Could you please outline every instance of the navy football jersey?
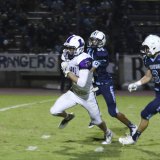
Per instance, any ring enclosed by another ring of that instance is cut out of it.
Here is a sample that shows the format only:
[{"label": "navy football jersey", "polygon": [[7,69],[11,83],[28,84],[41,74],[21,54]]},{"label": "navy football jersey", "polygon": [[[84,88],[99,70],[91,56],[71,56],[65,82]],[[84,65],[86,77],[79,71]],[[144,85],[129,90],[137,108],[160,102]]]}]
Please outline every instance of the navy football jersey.
[{"label": "navy football jersey", "polygon": [[98,67],[94,73],[94,80],[97,85],[105,84],[106,83],[110,83],[108,82],[112,81],[112,77],[111,76],[107,71],[107,67],[109,63],[109,58],[107,50],[104,48],[93,48],[89,47],[88,49],[87,47],[87,53],[94,59],[92,60],[96,60],[100,62],[100,66]]},{"label": "navy football jersey", "polygon": [[153,80],[155,84],[155,91],[160,92],[160,55],[158,55],[154,58],[153,58],[145,56],[143,60],[144,60],[144,64],[146,68],[147,67],[151,72],[153,79]]}]

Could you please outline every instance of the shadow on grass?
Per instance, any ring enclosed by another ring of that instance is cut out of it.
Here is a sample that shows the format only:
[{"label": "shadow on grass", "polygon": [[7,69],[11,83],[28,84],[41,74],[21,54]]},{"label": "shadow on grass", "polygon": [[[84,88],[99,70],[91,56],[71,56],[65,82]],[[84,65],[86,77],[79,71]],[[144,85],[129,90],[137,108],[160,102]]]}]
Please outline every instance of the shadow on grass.
[{"label": "shadow on grass", "polygon": [[[92,147],[93,148],[93,146],[95,146],[94,149],[89,149],[85,150],[85,148],[83,145],[85,145],[85,142],[79,142],[82,144],[81,149],[83,149],[84,147],[84,150],[82,151],[77,151],[79,152],[76,151],[77,149],[73,147],[70,147],[70,145],[66,146],[64,146],[63,145],[62,150],[61,150],[55,153],[61,155],[63,154],[64,158],[66,156],[70,156],[70,160],[94,160],[113,158],[118,159],[116,158],[120,157],[120,152],[121,154],[120,148],[121,148],[119,144],[116,143],[118,142],[113,142],[113,143],[109,145],[105,145],[89,144],[92,145]],[[95,152],[95,151],[96,147],[97,148],[99,147],[103,148],[103,152]]]},{"label": "shadow on grass", "polygon": [[[118,159],[119,156],[120,158],[122,144],[121,146],[118,141],[113,139],[112,143],[108,145],[102,145],[101,142],[104,141],[103,137],[99,138],[99,136],[103,135],[101,133],[93,132],[88,136],[84,138],[86,139],[80,140],[70,140],[70,139],[63,142],[63,146],[61,146],[61,150],[57,151],[59,152],[56,151],[56,154],[58,154],[64,157],[69,156],[70,158],[68,159],[73,160],[95,160],[113,158]],[[94,151],[98,148],[102,148],[104,150],[98,152]]]},{"label": "shadow on grass", "polygon": [[148,157],[153,157],[150,159],[159,160],[160,158],[160,153],[158,153],[154,151],[155,152],[147,150],[146,150],[142,148],[140,148],[138,147],[137,149],[142,152],[148,155]]},{"label": "shadow on grass", "polygon": [[[60,156],[64,157],[64,160],[66,156],[67,157],[66,160],[69,156],[69,160],[97,160],[104,159],[102,160],[109,159],[107,160],[112,159],[119,160],[119,159],[121,156],[122,148],[123,146],[118,142],[118,138],[121,136],[124,136],[126,132],[129,132],[128,128],[122,125],[122,126],[117,127],[113,128],[112,126],[111,130],[113,131],[114,136],[111,144],[107,145],[102,145],[101,142],[104,141],[103,137],[103,133],[96,127],[92,129],[88,129],[88,130],[84,132],[75,132],[74,134],[76,133],[76,137],[74,137],[75,135],[72,136],[68,139],[63,141],[62,143],[61,150],[56,151],[55,154],[57,154]],[[97,152],[95,151],[98,147],[103,148],[103,151]],[[91,131],[91,132],[88,131],[92,130]]]}]

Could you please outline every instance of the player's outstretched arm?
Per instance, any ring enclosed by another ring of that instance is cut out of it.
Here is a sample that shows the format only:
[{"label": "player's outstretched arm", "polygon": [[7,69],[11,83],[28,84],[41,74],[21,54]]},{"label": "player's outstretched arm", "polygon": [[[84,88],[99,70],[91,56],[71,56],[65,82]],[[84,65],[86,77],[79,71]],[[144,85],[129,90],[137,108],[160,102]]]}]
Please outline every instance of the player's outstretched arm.
[{"label": "player's outstretched arm", "polygon": [[147,83],[152,79],[152,75],[150,70],[148,69],[145,74],[145,76],[140,79],[140,80],[142,84],[142,85]]},{"label": "player's outstretched arm", "polygon": [[152,79],[152,75],[150,70],[147,70],[145,74],[141,79],[136,82],[129,84],[128,88],[129,92],[131,92],[137,90],[139,86],[140,86],[147,83]]}]

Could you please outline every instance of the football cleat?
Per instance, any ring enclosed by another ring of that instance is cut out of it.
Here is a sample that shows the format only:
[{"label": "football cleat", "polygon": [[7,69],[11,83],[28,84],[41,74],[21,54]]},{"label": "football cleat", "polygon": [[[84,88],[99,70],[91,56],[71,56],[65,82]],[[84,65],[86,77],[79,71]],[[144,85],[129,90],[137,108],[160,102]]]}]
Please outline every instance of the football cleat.
[{"label": "football cleat", "polygon": [[122,145],[128,145],[137,143],[133,140],[132,136],[129,135],[125,137],[121,137],[120,136],[119,141]]},{"label": "football cleat", "polygon": [[72,113],[69,113],[71,114],[67,114],[69,115],[61,121],[58,127],[60,129],[62,129],[66,127],[69,121],[70,121],[76,116]]},{"label": "football cleat", "polygon": [[136,126],[138,125],[134,125],[134,126],[130,128],[130,136],[133,136],[136,132],[138,127]]},{"label": "football cleat", "polygon": [[108,130],[105,135],[105,141],[102,142],[102,144],[111,144],[112,140],[113,134],[111,130]]},{"label": "football cleat", "polygon": [[91,121],[88,126],[88,128],[93,128],[95,126]]}]

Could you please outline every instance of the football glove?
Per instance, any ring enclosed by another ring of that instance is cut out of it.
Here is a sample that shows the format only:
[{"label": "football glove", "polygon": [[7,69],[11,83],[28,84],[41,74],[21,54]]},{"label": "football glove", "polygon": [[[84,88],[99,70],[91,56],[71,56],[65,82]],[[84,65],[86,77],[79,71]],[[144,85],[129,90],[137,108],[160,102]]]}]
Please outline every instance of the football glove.
[{"label": "football glove", "polygon": [[93,87],[92,90],[94,92],[98,91],[100,89],[97,87]]},{"label": "football glove", "polygon": [[61,63],[61,68],[63,72],[65,77],[67,77],[67,75],[70,71],[69,70],[68,62],[65,61]]},{"label": "football glove", "polygon": [[142,85],[141,81],[137,81],[137,82],[129,84],[128,88],[129,92],[136,91],[139,86]]},{"label": "football glove", "polygon": [[129,92],[136,91],[138,87],[136,84],[137,83],[133,83],[129,84],[128,88]]},{"label": "football glove", "polygon": [[97,68],[98,68],[101,63],[98,61],[93,61],[92,66],[92,67]]}]

